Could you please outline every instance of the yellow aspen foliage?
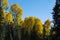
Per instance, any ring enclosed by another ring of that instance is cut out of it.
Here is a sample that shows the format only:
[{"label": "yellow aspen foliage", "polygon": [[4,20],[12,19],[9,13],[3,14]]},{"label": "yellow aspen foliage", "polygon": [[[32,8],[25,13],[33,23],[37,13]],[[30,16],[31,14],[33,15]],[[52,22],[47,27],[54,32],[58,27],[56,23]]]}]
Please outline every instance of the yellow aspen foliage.
[{"label": "yellow aspen foliage", "polygon": [[2,5],[4,9],[8,7],[8,0],[2,0]]},{"label": "yellow aspen foliage", "polygon": [[45,33],[46,31],[45,35],[48,36],[50,35],[50,31],[51,27],[50,28],[51,21],[50,20],[46,20],[44,24],[45,28]]},{"label": "yellow aspen foliage", "polygon": [[29,32],[34,29],[32,28],[35,27],[35,32],[36,30],[38,34],[41,35],[43,34],[43,26],[41,20],[32,16],[28,17],[26,17],[23,24],[24,28]]},{"label": "yellow aspen foliage", "polygon": [[28,33],[29,32],[32,30],[35,23],[34,19],[35,20],[36,19],[32,16],[30,16],[28,20],[25,22],[29,22],[26,24],[27,26]]},{"label": "yellow aspen foliage", "polygon": [[2,14],[1,14],[4,18],[4,13],[5,15],[3,8],[2,10]]},{"label": "yellow aspen foliage", "polygon": [[47,20],[46,20],[44,24],[46,25],[44,26],[50,26],[51,22],[49,19]]},{"label": "yellow aspen foliage", "polygon": [[20,20],[19,22],[18,20],[18,25],[22,27],[22,25],[24,22],[24,20]]},{"label": "yellow aspen foliage", "polygon": [[4,23],[5,20],[4,19],[5,14],[4,13],[4,9],[2,8],[0,15],[0,22]]},{"label": "yellow aspen foliage", "polygon": [[35,17],[31,16],[30,16],[28,20],[28,21],[30,25],[30,27],[33,27],[35,23]]},{"label": "yellow aspen foliage", "polygon": [[15,17],[17,18],[17,22],[18,22],[22,19],[22,15],[19,14]]},{"label": "yellow aspen foliage", "polygon": [[30,32],[33,28],[35,22],[34,19],[36,19],[32,16],[28,17],[26,17],[24,21],[23,26],[28,32],[29,34]]},{"label": "yellow aspen foliage", "polygon": [[45,28],[46,34],[44,35],[49,36],[50,34],[50,29],[51,29],[49,25],[49,28]]},{"label": "yellow aspen foliage", "polygon": [[42,21],[38,18],[36,18],[35,21],[35,26],[34,24],[35,28],[35,29],[39,35],[42,35],[43,33],[43,26]]},{"label": "yellow aspen foliage", "polygon": [[3,8],[2,11],[1,16],[4,20],[6,17],[6,11],[5,13]]},{"label": "yellow aspen foliage", "polygon": [[16,16],[16,20],[18,23],[19,24],[22,18],[23,11],[21,7],[17,4],[13,4],[12,6],[11,4],[11,11],[15,13],[14,15]]},{"label": "yellow aspen foliage", "polygon": [[57,32],[53,31],[53,35],[57,34],[55,33]]},{"label": "yellow aspen foliage", "polygon": [[24,23],[23,28],[27,29],[28,19],[30,18],[26,17],[24,21]]},{"label": "yellow aspen foliage", "polygon": [[6,16],[7,12],[4,12],[2,13],[5,20]]},{"label": "yellow aspen foliage", "polygon": [[7,13],[6,16],[7,23],[8,22],[13,22],[13,18],[11,13]]},{"label": "yellow aspen foliage", "polygon": [[22,27],[20,28],[26,29],[26,25],[24,21],[22,24]]},{"label": "yellow aspen foliage", "polygon": [[23,12],[21,7],[19,6],[17,5],[19,4],[15,4],[11,5],[11,11],[15,12],[16,13],[21,13],[22,16],[22,12]]}]

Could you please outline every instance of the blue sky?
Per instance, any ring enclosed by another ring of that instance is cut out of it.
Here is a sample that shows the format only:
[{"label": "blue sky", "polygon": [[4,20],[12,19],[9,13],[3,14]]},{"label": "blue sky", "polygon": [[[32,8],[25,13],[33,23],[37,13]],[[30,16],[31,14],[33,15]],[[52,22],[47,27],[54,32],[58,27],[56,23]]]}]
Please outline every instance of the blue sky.
[{"label": "blue sky", "polygon": [[52,14],[51,14],[53,10],[52,10],[55,5],[55,0],[9,0],[9,6],[15,3],[19,3],[17,4],[23,8],[23,20],[25,17],[34,16],[41,19],[42,21],[43,22],[47,20],[48,19],[52,20]]}]

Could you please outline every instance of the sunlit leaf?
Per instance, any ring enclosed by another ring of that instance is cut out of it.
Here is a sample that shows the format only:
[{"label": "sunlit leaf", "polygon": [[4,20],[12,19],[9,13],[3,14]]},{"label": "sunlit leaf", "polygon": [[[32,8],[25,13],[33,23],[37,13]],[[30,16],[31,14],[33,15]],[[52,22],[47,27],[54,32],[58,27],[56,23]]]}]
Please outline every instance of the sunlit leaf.
[{"label": "sunlit leaf", "polygon": [[13,22],[13,18],[11,13],[7,13],[6,16],[6,20],[9,22]]},{"label": "sunlit leaf", "polygon": [[2,6],[5,10],[8,6],[8,0],[2,0]]}]

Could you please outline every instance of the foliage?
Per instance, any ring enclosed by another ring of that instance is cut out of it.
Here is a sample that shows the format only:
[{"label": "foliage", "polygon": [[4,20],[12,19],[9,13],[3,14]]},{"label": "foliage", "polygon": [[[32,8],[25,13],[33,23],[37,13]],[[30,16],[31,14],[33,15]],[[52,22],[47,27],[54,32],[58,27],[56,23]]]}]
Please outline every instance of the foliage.
[{"label": "foliage", "polygon": [[50,28],[51,21],[50,20],[46,20],[44,24],[45,30],[45,35],[48,36],[50,35],[50,31],[51,27]]},{"label": "foliage", "polygon": [[6,21],[9,22],[13,22],[13,18],[11,13],[7,13],[6,16]]},{"label": "foliage", "polygon": [[5,10],[8,6],[8,0],[2,0],[2,6]]},{"label": "foliage", "polygon": [[[24,20],[22,20],[23,11],[22,8],[18,4],[13,4],[13,5],[11,5],[10,12],[5,12],[5,10],[4,9],[6,9],[8,7],[8,0],[2,0],[1,2],[2,2],[2,5],[0,6],[0,38],[1,40],[22,40],[23,39],[23,40],[31,40],[33,38],[33,40],[36,39],[36,40],[40,40],[41,39],[42,40],[41,38],[44,38],[44,36],[50,36],[50,33],[51,31],[50,30],[51,30],[51,26],[50,25],[51,24],[51,21],[50,20],[46,20],[44,24],[42,23],[41,19],[34,17],[33,16],[27,17]],[[55,35],[56,33],[55,32],[52,32],[53,35]],[[43,37],[42,36],[43,36]],[[45,39],[44,40],[45,40]]]},{"label": "foliage", "polygon": [[31,16],[32,17],[26,17],[24,21],[23,27],[29,32],[32,30],[35,22],[34,21],[35,18]]},{"label": "foliage", "polygon": [[39,35],[42,35],[43,33],[43,26],[41,20],[38,18],[36,18],[35,21],[35,25],[34,25],[36,29],[35,29]]}]

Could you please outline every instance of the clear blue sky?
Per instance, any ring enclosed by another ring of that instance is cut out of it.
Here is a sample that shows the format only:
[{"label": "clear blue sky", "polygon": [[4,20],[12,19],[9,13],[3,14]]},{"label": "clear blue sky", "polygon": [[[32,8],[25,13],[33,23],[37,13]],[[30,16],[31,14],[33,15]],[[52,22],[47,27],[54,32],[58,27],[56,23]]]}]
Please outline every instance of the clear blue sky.
[{"label": "clear blue sky", "polygon": [[25,17],[34,16],[41,19],[42,21],[43,22],[47,20],[48,19],[52,20],[52,14],[51,14],[53,10],[52,10],[55,5],[55,0],[9,0],[9,5],[11,5],[15,3],[19,3],[17,4],[23,8],[23,20]]}]

